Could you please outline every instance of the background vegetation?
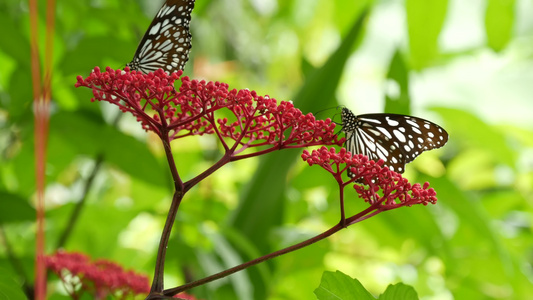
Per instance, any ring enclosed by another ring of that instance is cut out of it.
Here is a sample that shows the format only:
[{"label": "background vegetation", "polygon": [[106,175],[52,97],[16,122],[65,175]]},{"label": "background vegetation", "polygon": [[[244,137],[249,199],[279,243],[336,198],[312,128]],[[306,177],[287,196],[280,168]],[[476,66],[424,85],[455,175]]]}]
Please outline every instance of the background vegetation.
[{"label": "background vegetation", "polygon": [[[412,207],[381,214],[317,244],[191,291],[201,299],[312,299],[324,270],[339,270],[358,280],[375,295],[383,292],[388,284],[400,282],[414,286],[421,299],[527,299],[532,290],[533,235],[533,117],[533,2],[525,0],[417,0],[369,2],[369,16],[355,42],[345,48],[346,59],[331,59],[328,68],[320,68],[345,40],[366,2],[349,0],[197,0],[192,19],[193,49],[185,73],[194,78],[227,82],[232,88],[248,88],[281,100],[299,99],[295,104],[313,113],[342,103],[357,113],[410,111],[414,115],[431,119],[448,130],[451,141],[442,149],[426,153],[408,166],[406,176],[413,182],[429,181],[438,192],[439,204],[429,207]],[[116,261],[128,268],[152,275],[157,244],[173,190],[158,139],[140,130],[134,119],[125,116],[113,127],[117,109],[106,104],[89,102],[91,91],[73,88],[76,75],[86,76],[94,66],[120,68],[130,61],[141,37],[162,1],[83,0],[57,2],[52,111],[47,162],[46,253],[55,251],[66,226],[73,232],[63,245],[64,249]],[[319,167],[311,168],[297,158],[301,150],[287,150],[256,160],[247,160],[228,165],[190,192],[180,208],[167,255],[166,286],[171,287],[207,275],[315,235],[339,221],[336,184]],[[35,191],[32,102],[29,51],[28,7],[26,2],[7,0],[0,2],[0,132],[0,287],[33,282]],[[187,179],[208,167],[221,154],[212,137],[194,137],[176,141],[173,146],[181,175]],[[67,223],[98,160],[103,162],[93,181],[85,205],[72,227]],[[50,299],[63,299],[60,283],[49,282]],[[22,267],[18,271],[6,253],[9,245]],[[354,211],[366,206],[354,195],[348,209]],[[318,113],[320,118],[334,117],[334,109]]]}]

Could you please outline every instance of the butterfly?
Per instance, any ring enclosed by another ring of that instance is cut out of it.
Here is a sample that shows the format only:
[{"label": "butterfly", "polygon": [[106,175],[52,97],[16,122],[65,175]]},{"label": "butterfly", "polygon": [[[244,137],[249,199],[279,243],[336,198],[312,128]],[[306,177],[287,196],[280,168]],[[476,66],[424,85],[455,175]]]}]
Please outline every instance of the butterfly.
[{"label": "butterfly", "polygon": [[191,47],[191,35],[189,29],[191,14],[196,0],[166,0],[149,26],[140,43],[131,62],[126,65],[132,70],[136,70],[146,74],[155,71],[160,68],[169,73],[175,72],[183,69],[188,60]]},{"label": "butterfly", "polygon": [[[426,120],[411,116],[395,114],[368,114],[356,115],[347,108],[342,108],[341,114],[342,126],[342,130],[345,134],[346,141],[345,148],[353,154],[362,154],[375,161],[382,159],[385,165],[391,170],[400,173],[404,172],[406,164],[412,161],[423,152],[429,150],[439,148],[445,145],[448,140],[448,134],[443,128],[436,124]],[[348,176],[353,177],[352,173],[348,171]]]}]

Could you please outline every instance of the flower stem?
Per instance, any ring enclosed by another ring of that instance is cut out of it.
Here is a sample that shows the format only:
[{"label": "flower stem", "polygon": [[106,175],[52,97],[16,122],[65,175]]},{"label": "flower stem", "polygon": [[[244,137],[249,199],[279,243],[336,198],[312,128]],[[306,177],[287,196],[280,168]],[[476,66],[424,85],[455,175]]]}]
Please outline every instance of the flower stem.
[{"label": "flower stem", "polygon": [[[263,256],[226,270],[223,271],[204,278],[175,288],[164,290],[163,295],[166,296],[172,296],[179,293],[204,284],[227,276],[252,266],[281,255],[286,254],[310,245],[322,240],[345,228],[345,225],[341,222],[340,222],[328,230],[316,236],[299,243]],[[351,218],[347,220],[353,220]]]},{"label": "flower stem", "polygon": [[[324,239],[349,226],[364,220],[383,211],[379,209],[379,204],[375,204],[360,212],[340,222],[328,230],[316,236],[299,243],[263,256],[226,270],[193,282],[188,283],[178,287],[164,290],[159,299],[164,299],[167,297],[171,297],[177,294],[212,281],[225,277],[242,270],[281,255],[289,253],[315,243]],[[149,298],[153,300],[157,298]]]},{"label": "flower stem", "polygon": [[166,252],[170,235],[177,213],[179,206],[184,195],[184,187],[177,170],[172,153],[168,132],[163,127],[161,137],[169,166],[174,182],[175,190],[172,201],[162,233],[159,245],[155,269],[150,294],[157,294],[162,292],[164,288],[164,267]]},{"label": "flower stem", "polygon": [[159,245],[154,276],[150,292],[150,294],[155,293],[161,293],[164,288],[164,265],[167,247],[171,232],[179,206],[183,197],[183,193],[180,191],[175,191],[169,211],[165,224],[161,237]]},{"label": "flower stem", "polygon": [[344,186],[341,184],[339,184],[339,190],[340,208],[340,212],[341,216],[340,223],[343,227],[346,227],[345,207],[344,202]]}]

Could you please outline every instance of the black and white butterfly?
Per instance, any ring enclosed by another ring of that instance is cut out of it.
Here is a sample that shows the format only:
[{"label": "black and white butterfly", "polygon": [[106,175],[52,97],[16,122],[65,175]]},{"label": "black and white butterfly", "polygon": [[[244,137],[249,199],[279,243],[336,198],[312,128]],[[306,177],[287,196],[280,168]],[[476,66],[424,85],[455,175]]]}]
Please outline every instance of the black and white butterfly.
[{"label": "black and white butterfly", "polygon": [[[364,114],[356,116],[353,112],[346,108],[342,108],[341,116],[342,122],[342,130],[345,134],[346,141],[345,148],[353,154],[362,154],[375,161],[382,159],[385,165],[391,170],[400,173],[404,172],[406,164],[412,161],[423,152],[429,150],[439,148],[445,145],[448,140],[448,134],[442,127],[429,121],[419,118],[405,115],[391,114]],[[347,174],[352,177],[351,171]]]},{"label": "black and white butterfly", "polygon": [[191,47],[191,35],[189,30],[191,17],[191,13],[194,7],[195,0],[166,0],[148,28],[139,45],[131,62],[126,65],[131,69],[146,73],[153,72],[160,68],[169,73],[182,70],[188,60]]}]

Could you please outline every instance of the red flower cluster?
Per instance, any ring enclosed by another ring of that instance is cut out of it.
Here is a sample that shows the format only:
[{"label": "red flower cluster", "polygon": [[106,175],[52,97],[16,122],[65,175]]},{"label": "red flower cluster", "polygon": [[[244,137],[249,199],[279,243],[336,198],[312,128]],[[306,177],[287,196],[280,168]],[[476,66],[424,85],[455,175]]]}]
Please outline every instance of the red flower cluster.
[{"label": "red flower cluster", "polygon": [[[402,206],[410,206],[416,204],[421,204],[426,205],[429,203],[435,204],[437,200],[436,193],[433,188],[429,188],[429,183],[426,182],[422,187],[419,183],[413,185],[399,174],[390,170],[386,167],[382,167],[384,161],[375,162],[360,154],[352,156],[344,147],[337,153],[334,148],[321,147],[320,149],[314,150],[310,154],[306,149],[302,155],[302,159],[310,165],[319,165],[333,175],[344,186],[355,182],[359,182],[364,184],[354,184],[354,187],[358,194],[367,202],[373,205],[379,205],[379,210],[386,210],[396,208]],[[341,175],[348,170],[349,167],[353,177],[344,182]]]},{"label": "red flower cluster", "polygon": [[[162,70],[147,74],[135,71],[106,68],[104,73],[97,66],[85,80],[78,75],[76,87],[84,86],[93,89],[94,100],[107,101],[118,106],[122,111],[132,113],[142,124],[143,128],[155,132],[164,140],[171,140],[191,135],[215,134],[233,160],[259,155],[283,148],[294,148],[320,145],[324,147],[311,153],[305,150],[301,157],[311,165],[318,164],[335,176],[338,182],[344,186],[356,181],[365,185],[354,185],[361,198],[372,204],[379,203],[382,209],[390,209],[395,207],[420,203],[424,204],[436,202],[435,191],[428,188],[427,182],[423,187],[418,184],[412,185],[399,174],[382,167],[383,161],[374,162],[361,155],[353,156],[343,148],[337,153],[334,149],[328,150],[324,145],[341,145],[344,141],[335,134],[335,124],[330,119],[318,120],[311,114],[305,115],[290,102],[282,101],[278,103],[275,99],[268,96],[258,96],[255,91],[230,89],[225,83],[191,80],[180,71],[169,75]],[[247,155],[235,156],[248,148],[259,146],[271,146],[266,149]],[[342,174],[349,169],[354,176],[346,182],[342,182]],[[178,78],[182,82],[179,91],[174,90],[173,84]],[[229,140],[234,140],[234,145],[225,144]],[[216,118],[215,113],[220,113],[223,117]]]},{"label": "red flower cluster", "polygon": [[[93,89],[93,100],[106,101],[116,105],[123,111],[133,114],[142,124],[143,128],[154,132],[163,138],[167,137],[171,140],[191,135],[216,134],[223,143],[225,148],[238,152],[250,147],[273,145],[278,148],[299,147],[317,145],[338,145],[342,143],[334,132],[335,124],[330,119],[317,121],[312,114],[305,115],[293,106],[291,102],[278,102],[268,96],[258,96],[255,91],[230,89],[225,83],[191,80],[187,77],[181,77],[181,71],[169,75],[162,70],[147,74],[128,70],[112,70],[109,66],[103,74],[98,67],[85,79],[78,75],[76,87],[84,86]],[[215,118],[215,111],[225,109],[233,116],[229,118]],[[178,92],[174,91],[173,83],[178,79],[182,81]],[[235,141],[235,145],[230,147],[225,144],[225,138]]]},{"label": "red flower cluster", "polygon": [[[78,299],[84,292],[92,294],[95,299],[103,299],[108,295],[113,295],[119,299],[123,299],[140,294],[148,294],[150,290],[149,279],[145,276],[134,272],[130,270],[127,271],[117,264],[106,260],[98,260],[91,262],[88,256],[80,253],[70,253],[63,251],[58,251],[54,254],[46,257],[46,265],[48,269],[58,275],[73,298]],[[178,297],[194,300],[193,296],[181,294]]]}]

